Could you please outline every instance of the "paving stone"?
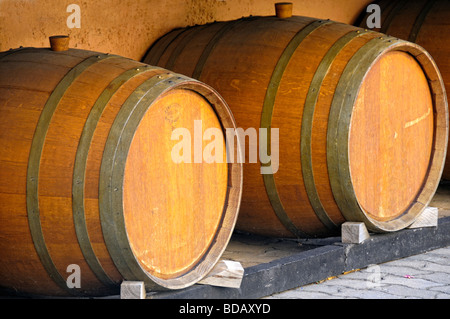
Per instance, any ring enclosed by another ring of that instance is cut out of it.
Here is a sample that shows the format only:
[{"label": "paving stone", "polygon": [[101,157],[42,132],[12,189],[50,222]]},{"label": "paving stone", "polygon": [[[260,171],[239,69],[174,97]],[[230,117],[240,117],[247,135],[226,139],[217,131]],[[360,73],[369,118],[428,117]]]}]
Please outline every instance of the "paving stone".
[{"label": "paving stone", "polygon": [[426,262],[426,265],[422,268],[426,268],[428,272],[429,271],[438,271],[450,273],[450,259],[445,260],[447,259],[434,258],[434,260],[432,256],[427,256],[425,257],[415,259],[417,260]]},{"label": "paving stone", "polygon": [[425,270],[421,269],[414,268],[406,266],[401,266],[388,264],[384,264],[380,266],[380,272],[382,276],[388,274],[401,274],[404,276],[416,276],[428,274],[429,272]]},{"label": "paving stone", "polygon": [[446,294],[450,296],[450,285],[441,285],[443,286],[438,286],[430,288],[428,289],[431,291],[435,291],[440,292],[444,294]]},{"label": "paving stone", "polygon": [[342,288],[343,287],[330,285],[328,281],[322,283],[309,285],[299,288],[295,289],[298,291],[305,292],[318,293],[316,292],[325,293],[331,295],[336,295],[341,292]]},{"label": "paving stone", "polygon": [[386,293],[399,297],[407,297],[425,299],[434,299],[439,293],[440,292],[433,291],[426,289],[421,289],[413,288],[402,285],[387,285],[385,286],[380,288],[380,290]]},{"label": "paving stone", "polygon": [[423,270],[427,271],[429,267],[429,265],[426,261],[414,259],[409,259],[413,257],[408,257],[410,258],[405,258],[397,260],[382,264],[382,265],[397,266],[409,267],[418,270]]},{"label": "paving stone", "polygon": [[450,273],[450,264],[446,264],[436,263],[432,261],[428,261],[426,267],[429,271],[440,272]]},{"label": "paving stone", "polygon": [[335,295],[317,291],[291,290],[282,293],[266,297],[263,299],[332,299],[336,298]]},{"label": "paving stone", "polygon": [[439,248],[426,253],[426,254],[435,255],[439,255],[448,256],[450,259],[450,249],[447,247],[443,247],[445,248]]},{"label": "paving stone", "polygon": [[423,274],[417,277],[431,281],[439,284],[448,285],[447,287],[449,287],[449,293],[450,291],[450,275],[449,273],[439,272],[435,272],[433,273]]},{"label": "paving stone", "polygon": [[378,290],[346,290],[342,292],[340,296],[344,298],[368,299],[399,299],[402,297],[394,295],[386,291]]},{"label": "paving stone", "polygon": [[267,298],[314,298],[353,299],[357,298],[366,299],[450,299],[450,246],[425,253],[372,266],[337,276],[331,279],[315,284],[308,285],[271,296]]},{"label": "paving stone", "polygon": [[387,275],[381,278],[381,284],[399,285],[415,289],[427,289],[431,287],[438,286],[441,284],[427,280],[421,279],[414,277],[407,277],[396,275]]},{"label": "paving stone", "polygon": [[381,283],[378,284],[374,282],[369,278],[361,279],[360,278],[356,279],[349,278],[345,274],[344,277],[331,280],[330,280],[325,284],[328,286],[334,286],[339,287],[341,286],[345,288],[358,289],[362,290],[367,289],[382,285]]}]

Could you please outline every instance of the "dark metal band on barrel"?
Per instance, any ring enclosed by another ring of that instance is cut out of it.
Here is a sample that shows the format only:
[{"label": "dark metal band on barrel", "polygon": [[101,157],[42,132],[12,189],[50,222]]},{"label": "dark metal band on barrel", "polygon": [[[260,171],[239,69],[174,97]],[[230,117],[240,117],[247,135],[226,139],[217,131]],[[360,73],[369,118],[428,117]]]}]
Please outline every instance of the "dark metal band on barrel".
[{"label": "dark metal band on barrel", "polygon": [[[261,116],[261,128],[268,128],[268,141],[270,141],[270,131],[275,100],[281,79],[286,68],[292,56],[302,41],[310,34],[314,31],[323,26],[332,23],[331,21],[316,20],[306,26],[295,35],[284,50],[272,74],[266,93]],[[300,230],[291,220],[287,214],[280,199],[273,174],[264,174],[263,179],[268,196],[275,213],[284,226],[297,237],[311,237],[311,236]],[[268,145],[268,149],[270,149],[270,145]]]},{"label": "dark metal band on barrel", "polygon": [[[194,37],[196,35],[205,28],[214,24],[207,24],[209,25],[198,26],[185,29],[190,32],[187,34],[185,34],[186,32],[181,33],[184,35],[182,39],[178,42],[175,48],[165,64],[165,68],[171,70],[180,54],[181,54],[186,46]],[[177,36],[175,40],[173,41],[178,40],[179,36]],[[159,58],[158,61],[159,63]]]},{"label": "dark metal band on barrel", "polygon": [[191,28],[182,29],[174,30],[169,34],[165,36],[159,40],[149,49],[149,53],[146,56],[144,63],[151,65],[158,65],[160,59],[165,52],[168,47],[181,35]]},{"label": "dark metal band on barrel", "polygon": [[49,97],[40,115],[33,138],[29,156],[27,172],[27,183],[26,187],[27,211],[30,231],[36,251],[44,267],[49,275],[55,282],[59,286],[73,295],[78,295],[77,290],[68,288],[65,280],[61,275],[53,262],[46,245],[40,219],[38,185],[39,177],[40,163],[46,135],[53,115],[61,99],[67,90],[79,75],[80,76],[89,66],[114,56],[105,54],[105,55],[92,56],[84,60],[69,71],[59,83]]},{"label": "dark metal band on barrel", "polygon": [[172,73],[165,73],[153,77],[143,83],[130,95],[121,108],[115,119],[110,131],[105,147],[101,167],[99,185],[99,205],[102,228],[109,253],[120,273],[129,280],[133,278],[143,281],[150,287],[154,287],[155,283],[149,280],[149,276],[141,267],[134,256],[128,241],[123,212],[122,199],[124,170],[127,156],[131,141],[141,119],[154,100],[164,92],[172,87],[175,83],[180,82]]},{"label": "dark metal band on barrel", "polygon": [[397,13],[401,11],[407,3],[409,1],[405,0],[401,0],[396,3],[395,3],[393,8],[391,10],[386,17],[384,22],[383,23],[379,32],[385,34],[386,34],[393,20],[397,14]]},{"label": "dark metal band on barrel", "polygon": [[334,43],[323,58],[317,69],[311,82],[309,90],[305,101],[302,119],[301,134],[301,141],[300,145],[301,153],[302,172],[305,188],[312,207],[320,221],[329,229],[333,231],[338,230],[338,227],[328,215],[320,200],[316,187],[314,177],[311,145],[312,143],[312,130],[315,107],[318,99],[322,83],[335,59],[344,47],[354,39],[367,33],[369,31],[360,30],[356,30],[346,34]]},{"label": "dark metal band on barrel", "polygon": [[192,77],[196,79],[200,79],[201,74],[203,70],[204,66],[207,61],[209,56],[216,46],[218,42],[222,39],[224,35],[234,27],[243,21],[248,20],[252,18],[241,18],[243,19],[236,20],[226,23],[222,26],[208,43],[205,47],[199,59],[193,72]]},{"label": "dark metal band on barrel", "polygon": [[348,148],[349,129],[354,103],[357,97],[358,90],[364,76],[374,62],[377,56],[381,55],[384,50],[398,40],[391,37],[380,37],[372,39],[368,42],[354,54],[346,66],[339,80],[331,106],[328,123],[327,142],[327,159],[328,169],[330,173],[330,182],[335,200],[341,211],[347,220],[356,221],[361,221],[365,218],[364,213],[358,203],[351,179],[349,167]]},{"label": "dark metal band on barrel", "polygon": [[85,185],[85,173],[89,151],[93,136],[99,120],[105,108],[112,97],[123,84],[134,77],[142,73],[156,68],[149,69],[147,65],[139,68],[135,68],[125,71],[111,82],[100,95],[96,101],[89,114],[83,129],[80,139],[75,158],[72,190],[74,223],[77,236],[82,253],[91,269],[99,280],[106,286],[114,286],[120,284],[114,282],[106,273],[97,257],[96,256],[90,241],[85,217],[84,193]]}]

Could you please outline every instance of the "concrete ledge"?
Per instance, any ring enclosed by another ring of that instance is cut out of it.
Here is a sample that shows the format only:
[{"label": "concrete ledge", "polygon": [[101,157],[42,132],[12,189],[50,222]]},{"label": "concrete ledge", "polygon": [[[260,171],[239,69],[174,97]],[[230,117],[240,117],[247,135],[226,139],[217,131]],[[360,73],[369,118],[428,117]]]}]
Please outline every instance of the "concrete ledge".
[{"label": "concrete ledge", "polygon": [[204,285],[195,285],[182,290],[156,293],[147,293],[147,298],[156,299],[222,299],[259,298],[283,291],[313,283],[344,272],[406,257],[450,245],[450,217],[439,218],[438,227],[431,227],[408,229],[393,233],[379,234],[373,234],[361,244],[343,244],[340,237],[305,241],[309,245],[317,245],[317,247],[266,263],[246,268],[240,289],[208,286]]}]

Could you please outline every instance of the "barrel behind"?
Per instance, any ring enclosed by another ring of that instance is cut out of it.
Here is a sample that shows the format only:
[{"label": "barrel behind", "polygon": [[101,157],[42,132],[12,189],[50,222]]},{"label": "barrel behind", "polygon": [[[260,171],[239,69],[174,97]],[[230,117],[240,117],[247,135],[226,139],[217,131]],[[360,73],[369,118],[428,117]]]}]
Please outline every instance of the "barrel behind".
[{"label": "barrel behind", "polygon": [[23,48],[0,53],[0,146],[2,150],[0,157],[0,286],[12,292],[43,295],[95,296],[119,293],[120,283],[124,280],[140,280],[153,290],[180,289],[193,284],[205,276],[219,259],[227,244],[235,225],[241,194],[241,163],[228,164],[224,161],[194,163],[194,161],[176,162],[171,152],[181,136],[172,137],[172,132],[178,128],[194,132],[194,123],[201,132],[213,127],[220,133],[216,138],[224,140],[224,129],[235,127],[234,120],[224,100],[209,86],[187,77],[115,55],[72,49],[57,52],[44,48]]},{"label": "barrel behind", "polygon": [[[445,0],[418,0],[406,1],[398,0],[392,1],[383,0],[373,2],[379,5],[381,10],[380,20],[381,28],[375,28],[374,30],[416,43],[426,49],[434,59],[442,75],[446,90],[446,92],[450,92],[450,2]],[[357,22],[360,27],[367,28],[367,20],[371,14],[364,11],[361,15]],[[447,180],[450,179],[450,155],[447,156],[442,177]]]},{"label": "barrel behind", "polygon": [[268,174],[261,174],[262,163],[250,163],[247,148],[244,169],[244,188],[237,229],[262,235],[282,237],[313,237],[337,234],[343,221],[363,221],[370,230],[377,232],[395,231],[410,225],[429,203],[439,183],[446,151],[448,130],[447,117],[447,103],[441,76],[433,60],[423,48],[415,44],[379,33],[335,22],[297,16],[285,18],[271,17],[251,17],[173,30],[153,44],[143,61],[179,72],[198,79],[214,87],[225,98],[233,113],[239,128],[275,128],[279,130],[279,168]]}]

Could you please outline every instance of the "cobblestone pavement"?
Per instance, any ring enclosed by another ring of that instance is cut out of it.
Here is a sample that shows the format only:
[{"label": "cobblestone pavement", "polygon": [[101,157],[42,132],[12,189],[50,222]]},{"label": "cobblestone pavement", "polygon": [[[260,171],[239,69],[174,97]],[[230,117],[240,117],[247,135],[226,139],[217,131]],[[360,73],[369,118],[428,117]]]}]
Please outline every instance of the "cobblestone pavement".
[{"label": "cobblestone pavement", "polygon": [[277,298],[283,299],[378,299],[450,299],[450,246],[421,254],[377,265],[372,265],[366,268],[340,275],[318,283],[308,285],[269,296],[265,299]]}]

